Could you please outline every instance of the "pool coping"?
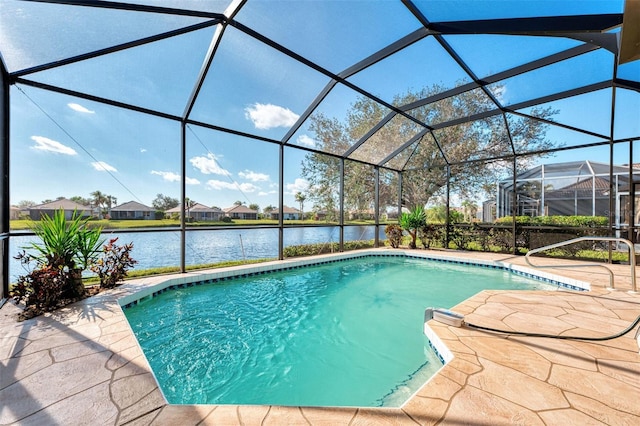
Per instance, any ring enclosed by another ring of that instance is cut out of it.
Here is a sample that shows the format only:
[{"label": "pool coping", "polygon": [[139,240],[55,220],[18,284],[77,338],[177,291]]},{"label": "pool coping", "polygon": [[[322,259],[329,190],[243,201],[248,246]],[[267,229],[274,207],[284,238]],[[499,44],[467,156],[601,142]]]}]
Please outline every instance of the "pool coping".
[{"label": "pool coping", "polygon": [[[138,279],[50,314],[19,323],[14,320],[19,309],[9,302],[0,311],[0,398],[6,404],[0,411],[0,424],[185,424],[351,424],[420,424],[453,423],[512,424],[518,421],[530,424],[626,424],[640,423],[640,409],[634,396],[640,392],[640,361],[637,342],[628,336],[602,344],[546,342],[547,349],[525,338],[512,338],[452,327],[429,321],[434,333],[448,346],[455,357],[400,408],[179,405],[167,404],[124,315],[119,300],[142,288],[172,279],[192,280],[204,273],[188,273],[179,275]],[[562,330],[578,318],[587,322],[574,333],[611,333],[635,317],[640,307],[640,296],[623,291],[630,287],[628,267],[613,265],[620,275],[619,291],[607,290],[608,275],[596,272],[561,270],[562,277],[579,281],[588,276],[593,290],[586,292],[560,291],[483,291],[454,308],[476,322],[505,327],[525,327],[532,321]],[[471,257],[476,261],[519,267],[522,257],[474,252],[446,252],[398,250],[416,255],[441,256],[465,262]],[[292,265],[297,260],[273,262]],[[225,268],[233,274],[242,268]]]},{"label": "pool coping", "polygon": [[[411,259],[416,259],[500,270],[540,281],[544,283],[557,286],[571,291],[589,291],[591,287],[589,283],[555,274],[503,261],[471,260],[467,258],[418,252],[411,250],[396,249],[392,250],[384,249],[365,249],[357,251],[327,254],[311,258],[307,257],[282,260],[222,269],[215,271],[199,271],[190,273],[188,277],[170,277],[120,296],[117,300],[123,311],[139,303],[169,291],[179,289],[228,281],[238,278],[263,275],[273,272],[294,270],[312,266],[337,263],[352,259],[357,259],[371,257],[401,257]],[[367,407],[372,409],[381,408],[401,408],[446,365],[454,359],[453,353],[425,320],[423,331],[428,340],[429,345],[433,350],[443,365],[399,406]],[[167,404],[169,403],[152,368],[150,368]]]}]

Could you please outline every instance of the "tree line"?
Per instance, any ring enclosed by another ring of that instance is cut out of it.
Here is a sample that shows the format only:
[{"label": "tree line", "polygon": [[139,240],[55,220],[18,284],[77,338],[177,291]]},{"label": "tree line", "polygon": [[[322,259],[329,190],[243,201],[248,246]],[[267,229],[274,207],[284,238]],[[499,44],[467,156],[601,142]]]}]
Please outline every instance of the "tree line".
[{"label": "tree line", "polygon": [[[375,167],[351,159],[375,163],[387,160],[379,174],[379,195],[381,212],[388,208],[398,208],[398,174],[389,169],[402,170],[401,205],[409,210],[442,199],[448,181],[451,193],[457,193],[463,202],[488,194],[494,188],[497,177],[502,173],[511,172],[512,161],[468,162],[475,159],[507,157],[514,152],[541,152],[555,145],[546,138],[547,124],[558,111],[547,108],[534,107],[528,114],[536,118],[499,114],[473,121],[460,120],[460,124],[431,130],[420,135],[424,127],[398,115],[383,126],[364,143],[353,149],[363,136],[387,117],[389,110],[367,97],[360,97],[350,107],[344,120],[318,113],[311,116],[310,127],[317,150],[335,155],[313,152],[307,154],[302,164],[302,175],[309,183],[308,198],[316,206],[328,212],[336,211],[338,206],[341,170],[340,155],[353,150],[344,163],[344,209],[348,211],[366,211],[374,208]],[[482,90],[472,90],[418,107],[408,108],[446,90],[438,84],[416,91],[396,95],[392,103],[423,123],[434,126],[496,109],[496,106]],[[530,166],[535,156],[518,156],[516,160],[518,171]],[[393,152],[398,154],[391,158],[386,157]],[[412,145],[406,143],[416,138]]]},{"label": "tree line", "polygon": [[[97,190],[90,194],[90,197],[76,196],[69,197],[68,199],[84,206],[94,207],[98,207],[103,215],[108,214],[112,208],[118,205],[118,201],[116,197]],[[155,210],[164,212],[179,206],[181,201],[177,198],[158,193],[153,200],[151,205]],[[17,207],[21,209],[27,209],[39,204],[31,200],[23,200],[17,203]],[[295,195],[296,200],[300,205],[300,210],[303,211],[304,202],[307,197],[300,192]],[[267,215],[278,209],[274,205],[269,205],[263,208],[263,213]],[[185,206],[187,210],[194,206],[197,202],[187,197],[185,200]],[[68,197],[60,196],[55,199],[45,199],[40,204],[44,204],[67,198]],[[260,206],[255,203],[251,203],[247,207],[260,213]],[[243,201],[237,200],[232,205],[248,205]],[[210,206],[213,208],[221,208],[217,206]]]}]

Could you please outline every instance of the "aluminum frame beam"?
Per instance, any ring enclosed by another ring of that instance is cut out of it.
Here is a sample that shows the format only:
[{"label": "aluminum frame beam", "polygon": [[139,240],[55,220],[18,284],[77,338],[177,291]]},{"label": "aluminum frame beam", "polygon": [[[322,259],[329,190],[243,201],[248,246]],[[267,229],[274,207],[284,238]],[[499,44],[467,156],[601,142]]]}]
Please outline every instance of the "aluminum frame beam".
[{"label": "aluminum frame beam", "polygon": [[148,44],[162,40],[196,31],[219,24],[220,20],[213,20],[192,25],[178,29],[143,38],[129,42],[120,44],[67,58],[17,71],[9,74],[14,78],[23,76],[87,60],[132,48]]}]

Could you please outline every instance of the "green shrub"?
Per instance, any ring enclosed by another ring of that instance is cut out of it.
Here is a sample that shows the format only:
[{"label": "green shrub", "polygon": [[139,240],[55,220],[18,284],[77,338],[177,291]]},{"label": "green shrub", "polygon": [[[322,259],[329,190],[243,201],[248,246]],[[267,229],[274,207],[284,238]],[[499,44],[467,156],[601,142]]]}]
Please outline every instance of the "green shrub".
[{"label": "green shrub", "polygon": [[502,228],[492,228],[489,233],[489,239],[490,243],[498,247],[501,252],[511,252],[513,248],[513,234],[510,229]]},{"label": "green shrub", "polygon": [[[543,226],[554,226],[577,227],[601,227],[608,226],[609,218],[604,216],[538,216],[534,217],[526,216],[516,216],[516,225]],[[495,224],[506,225],[512,224],[512,216],[505,216],[507,217],[498,218],[495,222]]]},{"label": "green shrub", "polygon": [[12,296],[17,303],[24,302],[27,308],[36,308],[36,310],[50,310],[56,308],[59,302],[67,296],[69,292],[68,284],[70,281],[69,271],[59,267],[54,267],[50,265],[45,265],[25,275],[19,276],[12,290]]},{"label": "green shrub", "polygon": [[[97,258],[104,240],[101,236],[101,227],[90,227],[88,223],[89,219],[82,217],[74,212],[70,221],[66,219],[64,209],[56,210],[53,217],[44,215],[40,221],[32,223],[31,228],[40,241],[33,242],[22,248],[30,250],[29,255],[24,251],[16,257],[25,267],[35,261],[35,269],[25,276],[19,277],[18,281],[24,284],[19,291],[26,292],[32,291],[34,294],[18,294],[16,298],[28,300],[37,299],[40,295],[48,299],[58,291],[38,290],[44,288],[63,286],[58,293],[60,297],[80,297],[84,295],[85,291],[82,281],[82,271],[88,268]],[[29,303],[36,306],[52,306],[56,304],[48,301],[35,301]],[[37,283],[39,279],[46,280],[42,283]],[[55,271],[64,271],[60,273]]]},{"label": "green shrub", "polygon": [[609,218],[602,216],[544,216],[540,217],[536,217],[532,223],[536,225],[560,226],[571,227],[599,227],[608,226]]},{"label": "green shrub", "polygon": [[416,206],[408,213],[403,213],[399,220],[399,224],[403,230],[407,231],[411,237],[411,241],[408,248],[415,249],[416,247],[416,242],[418,230],[421,227],[426,223],[426,215],[423,208],[420,206]]},{"label": "green shrub", "polygon": [[469,244],[473,241],[474,236],[475,236],[473,231],[470,227],[466,226],[452,226],[449,233],[450,240],[454,243],[457,249],[466,250],[469,248]]},{"label": "green shrub", "polygon": [[39,242],[33,242],[24,248],[32,250],[31,259],[36,261],[38,266],[49,265],[56,267],[65,267],[71,270],[76,269],[86,269],[97,256],[104,239],[101,239],[101,227],[88,227],[88,219],[80,217],[75,211],[70,221],[66,219],[64,210],[60,209],[55,212],[53,217],[43,216],[41,220],[32,224],[31,229],[40,240]]},{"label": "green shrub", "polygon": [[442,245],[444,234],[444,227],[433,224],[425,224],[419,228],[417,236],[423,248],[426,249],[436,245]]},{"label": "green shrub", "polygon": [[[494,223],[498,225],[511,225],[513,222],[513,217],[511,216],[504,216],[506,217],[502,217],[495,220]],[[529,216],[516,216],[516,224],[521,225],[527,225],[531,224],[533,218]]]},{"label": "green shrub", "polygon": [[392,248],[398,248],[401,244],[403,233],[402,226],[395,224],[390,224],[385,227],[385,234],[387,238],[388,243],[390,244]]},{"label": "green shrub", "polygon": [[[284,257],[286,258],[317,255],[319,254],[334,253],[339,251],[339,243],[335,242],[329,243],[322,243],[299,245],[289,246],[284,248],[283,253]],[[349,251],[366,248],[370,248],[374,247],[374,240],[357,240],[355,241],[350,241],[344,242],[344,251]]]},{"label": "green shrub", "polygon": [[104,289],[114,287],[127,276],[127,270],[132,267],[138,262],[129,256],[133,248],[133,243],[126,244],[122,246],[115,245],[118,238],[112,238],[103,248],[103,256],[94,263],[91,267],[91,271],[98,275],[100,282],[100,287]]}]

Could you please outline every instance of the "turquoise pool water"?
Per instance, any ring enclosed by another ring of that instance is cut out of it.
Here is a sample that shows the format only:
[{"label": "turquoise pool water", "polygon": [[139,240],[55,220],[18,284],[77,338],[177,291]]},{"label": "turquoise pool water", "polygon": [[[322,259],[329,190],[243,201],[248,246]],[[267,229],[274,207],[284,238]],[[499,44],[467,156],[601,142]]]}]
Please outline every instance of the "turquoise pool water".
[{"label": "turquoise pool water", "polygon": [[340,262],[230,280],[169,291],[124,310],[169,403],[177,404],[258,404],[324,406],[400,406],[443,365],[423,335],[423,316],[425,307],[451,307],[484,289],[556,289],[552,286],[504,271],[400,257],[369,256]]}]

